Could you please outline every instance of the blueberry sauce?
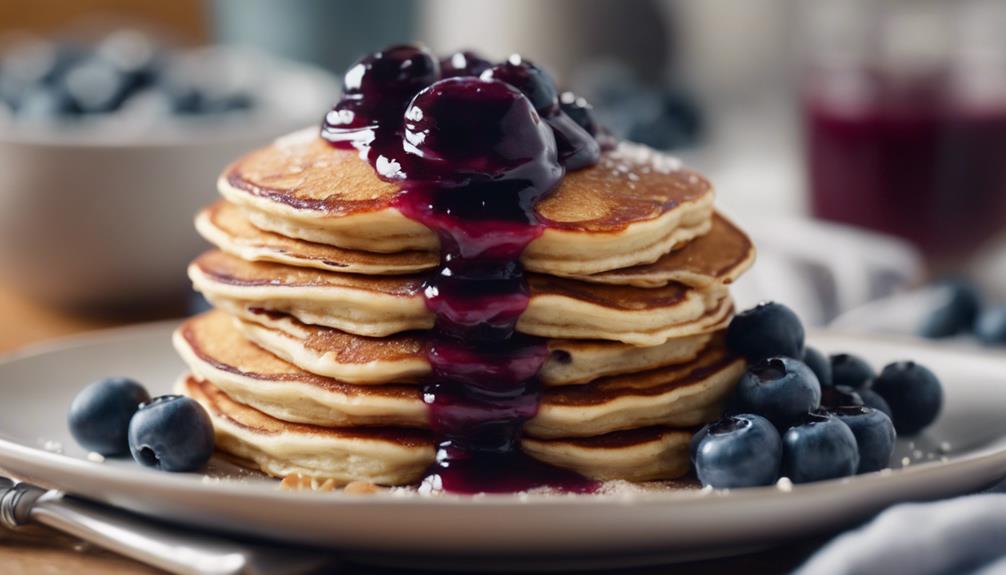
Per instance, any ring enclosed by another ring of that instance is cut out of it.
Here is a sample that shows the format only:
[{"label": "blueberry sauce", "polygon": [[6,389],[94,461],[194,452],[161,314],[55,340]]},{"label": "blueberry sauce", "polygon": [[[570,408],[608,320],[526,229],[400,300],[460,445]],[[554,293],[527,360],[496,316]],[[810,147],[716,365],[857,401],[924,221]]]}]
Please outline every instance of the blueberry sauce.
[{"label": "blueberry sauce", "polygon": [[436,462],[421,486],[425,490],[465,493],[522,491],[542,486],[570,492],[592,492],[599,484],[570,471],[549,466],[523,455],[519,446],[522,425],[537,414],[540,396],[539,372],[549,353],[544,340],[515,333],[517,322],[531,301],[527,279],[519,259],[525,248],[544,231],[534,206],[558,186],[567,169],[579,169],[598,161],[600,149],[595,139],[560,109],[553,81],[540,69],[517,57],[495,66],[471,52],[458,52],[440,62],[419,47],[399,46],[363,58],[347,72],[344,97],[326,117],[321,135],[336,146],[356,148],[382,178],[399,183],[401,190],[395,205],[403,214],[437,232],[441,247],[441,266],[426,279],[423,292],[426,304],[437,318],[427,341],[426,354],[434,370],[422,393],[438,443]]},{"label": "blueberry sauce", "polygon": [[460,76],[478,76],[487,69],[491,67],[492,63],[471,51],[458,51],[440,60],[441,77],[446,78]]},{"label": "blueberry sauce", "polygon": [[512,55],[505,62],[495,65],[482,73],[480,78],[502,80],[520,89],[528,98],[542,117],[553,130],[561,162],[567,169],[575,170],[595,164],[599,160],[601,148],[596,139],[568,115],[563,110],[559,102],[558,93],[549,75],[529,61],[517,55]]}]

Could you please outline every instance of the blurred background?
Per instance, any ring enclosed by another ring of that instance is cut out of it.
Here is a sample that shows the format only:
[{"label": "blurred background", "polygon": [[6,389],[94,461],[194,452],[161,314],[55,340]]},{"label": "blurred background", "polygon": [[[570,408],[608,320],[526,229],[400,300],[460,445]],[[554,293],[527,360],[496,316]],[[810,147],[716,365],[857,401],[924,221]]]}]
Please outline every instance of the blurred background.
[{"label": "blurred background", "polygon": [[74,331],[188,313],[199,304],[189,291],[184,266],[203,246],[190,225],[195,210],[213,198],[215,176],[238,154],[295,128],[317,123],[338,95],[342,71],[360,55],[394,42],[421,41],[441,54],[466,47],[497,59],[518,51],[551,71],[560,85],[586,98],[612,133],[678,154],[713,180],[723,209],[750,231],[759,247],[759,263],[738,287],[741,306],[766,298],[787,302],[811,323],[973,340],[996,344],[1006,335],[1006,220],[1006,3],[1001,0],[709,0],[174,0],[5,0],[0,3],[0,332],[0,350]]}]

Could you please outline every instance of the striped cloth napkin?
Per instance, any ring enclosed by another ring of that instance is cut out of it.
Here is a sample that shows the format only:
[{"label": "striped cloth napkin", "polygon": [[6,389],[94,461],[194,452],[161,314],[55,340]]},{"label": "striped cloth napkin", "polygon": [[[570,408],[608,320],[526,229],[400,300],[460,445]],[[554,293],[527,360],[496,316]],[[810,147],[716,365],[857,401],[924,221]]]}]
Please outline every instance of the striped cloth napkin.
[{"label": "striped cloth napkin", "polygon": [[797,570],[795,575],[849,575],[872,574],[955,575],[1006,575],[1006,482],[988,492],[930,503],[899,504],[883,512],[865,526],[838,536]]}]

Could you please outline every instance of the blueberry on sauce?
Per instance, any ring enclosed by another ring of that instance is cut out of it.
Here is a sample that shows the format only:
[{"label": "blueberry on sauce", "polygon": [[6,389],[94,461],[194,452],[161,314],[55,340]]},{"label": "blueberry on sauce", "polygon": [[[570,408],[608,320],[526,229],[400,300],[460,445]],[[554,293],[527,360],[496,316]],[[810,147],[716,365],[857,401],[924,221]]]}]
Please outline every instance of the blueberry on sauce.
[{"label": "blueberry on sauce", "polygon": [[566,92],[560,93],[559,100],[560,108],[565,113],[575,122],[589,134],[596,138],[600,132],[599,126],[594,115],[593,108],[584,98],[578,96],[572,92]]},{"label": "blueberry on sauce", "polygon": [[364,57],[350,67],[343,78],[343,97],[326,116],[323,124],[322,135],[334,144],[352,145],[361,141],[368,143],[375,137],[374,129],[390,124],[397,124],[408,103],[417,92],[437,80],[440,74],[438,61],[426,50],[417,46],[403,45],[391,47]]},{"label": "blueberry on sauce", "polygon": [[441,74],[443,78],[447,78],[461,76],[478,76],[491,67],[492,63],[482,57],[475,52],[466,50],[456,52],[440,60]]},{"label": "blueberry on sauce", "polygon": [[545,486],[572,492],[593,492],[598,484],[573,472],[545,465],[522,455],[519,445],[523,423],[537,414],[540,392],[539,372],[549,352],[542,339],[516,334],[516,326],[531,297],[520,258],[526,246],[543,232],[544,224],[539,221],[534,206],[558,186],[566,171],[585,167],[599,160],[598,142],[560,109],[553,80],[532,64],[516,58],[495,66],[470,52],[456,52],[438,63],[422,48],[400,46],[364,58],[347,72],[345,95],[325,119],[321,134],[335,146],[356,148],[382,178],[400,184],[396,206],[403,214],[436,232],[440,240],[441,263],[424,282],[423,297],[437,319],[426,340],[426,354],[434,370],[423,386],[423,396],[438,445],[436,462],[421,485],[423,490],[467,493],[520,491]]},{"label": "blueberry on sauce", "polygon": [[553,81],[549,75],[531,62],[518,55],[512,55],[506,62],[496,65],[482,73],[481,78],[501,80],[517,88],[524,93],[553,130],[558,149],[560,160],[568,169],[579,169],[596,163],[600,156],[600,146],[596,139],[563,111],[559,104],[558,92]]}]

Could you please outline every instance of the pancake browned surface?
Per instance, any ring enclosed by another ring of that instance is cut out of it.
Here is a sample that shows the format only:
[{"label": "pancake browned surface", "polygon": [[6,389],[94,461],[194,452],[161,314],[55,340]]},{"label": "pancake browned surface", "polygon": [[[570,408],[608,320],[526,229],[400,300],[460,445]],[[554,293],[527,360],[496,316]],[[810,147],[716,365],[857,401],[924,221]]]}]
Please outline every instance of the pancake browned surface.
[{"label": "pancake browned surface", "polygon": [[246,340],[236,329],[230,317],[218,312],[211,312],[186,321],[174,334],[175,347],[194,375],[215,385],[234,399],[285,421],[338,427],[359,426],[390,426],[427,427],[429,421],[419,387],[411,385],[358,386],[309,373],[283,361]]},{"label": "pancake browned surface", "polygon": [[215,386],[189,375],[179,383],[179,391],[196,400],[205,407],[213,423],[218,449],[255,464],[263,471],[278,477],[294,474],[332,480],[342,484],[354,481],[367,481],[388,486],[416,483],[434,460],[435,450],[432,436],[426,431],[401,428],[367,428],[363,427],[337,428],[313,426],[282,421],[235,401]]},{"label": "pancake browned surface", "polygon": [[[428,413],[418,385],[354,385],[306,372],[274,356],[244,339],[226,314],[211,312],[186,321],[175,334],[176,347],[194,375],[213,384],[234,399],[280,420],[332,427],[364,426],[429,427]],[[538,414],[524,426],[527,435],[541,438],[585,437],[638,427],[657,425],[688,427],[709,420],[736,379],[743,363],[728,356],[715,339],[693,362],[640,373],[606,377],[584,385],[547,388],[543,391]]]},{"label": "pancake browned surface", "polygon": [[527,454],[550,465],[570,469],[595,480],[610,480],[619,479],[638,482],[675,479],[686,474],[690,468],[688,451],[693,430],[662,427],[649,427],[585,438],[541,439],[526,436],[522,439],[521,448]]},{"label": "pancake browned surface", "polygon": [[[439,256],[434,252],[411,251],[389,254],[351,250],[289,238],[254,227],[240,208],[220,201],[202,211],[196,219],[196,227],[206,239],[225,252],[248,261],[264,261],[337,272],[384,275],[405,274],[433,269],[439,263]],[[633,285],[643,287],[658,287],[673,282],[703,289],[714,284],[730,284],[746,270],[754,260],[754,249],[748,237],[723,215],[715,214],[709,232],[664,255],[656,262],[597,274],[580,276],[574,274],[567,276],[589,282]]]},{"label": "pancake browned surface", "polygon": [[[407,485],[417,483],[435,459],[435,450],[433,436],[426,431],[403,428],[333,428],[292,423],[280,420],[237,402],[211,384],[188,374],[179,382],[177,391],[195,399],[205,407],[214,425],[217,449],[278,478],[296,474],[321,480],[333,479],[337,484],[365,481],[383,485]],[[637,481],[673,479],[687,472],[690,431],[667,428],[648,428],[590,438],[544,440],[525,437],[521,447],[531,457],[556,466],[570,469],[597,480],[618,479]]]},{"label": "pancake browned surface", "polygon": [[218,202],[202,210],[196,219],[196,228],[204,238],[226,252],[248,261],[264,261],[340,272],[377,275],[406,274],[432,269],[439,263],[439,256],[434,252],[412,250],[388,254],[347,249],[289,238],[278,234],[260,230],[253,226],[241,209],[225,202]]},{"label": "pancake browned surface", "polygon": [[[674,159],[640,146],[625,144],[605,154],[596,166],[569,173],[555,192],[536,207],[547,228],[526,250],[521,260],[530,271],[584,275],[652,262],[676,246],[707,232],[711,224],[713,190],[705,177],[684,168]],[[335,148],[318,137],[316,131],[306,131],[286,137],[235,162],[220,176],[219,189],[227,200],[246,209],[256,227],[287,236],[349,249],[391,253],[407,250],[436,251],[439,243],[433,231],[401,214],[395,206],[397,185],[380,180],[369,165],[352,151]]]},{"label": "pancake browned surface", "polygon": [[755,258],[755,249],[749,237],[732,222],[723,215],[716,212],[709,232],[668,253],[655,262],[596,274],[579,278],[587,281],[612,284],[624,284],[643,287],[658,287],[674,282],[699,288],[707,287],[713,284],[729,285],[750,268]]},{"label": "pancake browned surface", "polygon": [[[257,308],[290,314],[305,323],[322,325],[365,336],[380,337],[403,331],[433,328],[434,314],[426,307],[421,291],[424,282],[422,276],[368,276],[345,274],[259,262],[248,262],[215,250],[199,257],[188,269],[194,284],[213,304],[234,313]],[[722,288],[699,290],[676,284],[647,289],[628,286],[586,284],[575,280],[532,274],[529,278],[530,302],[517,323],[517,331],[531,335],[559,338],[607,339],[637,345],[660,345],[669,339],[708,332],[721,323],[723,315],[729,314],[730,302],[728,293]]]},{"label": "pancake browned surface", "polygon": [[606,377],[581,385],[543,389],[537,415],[525,424],[526,435],[545,438],[591,436],[617,431],[657,425],[680,427],[695,426],[717,418],[722,402],[733,389],[745,366],[744,361],[730,354],[725,348],[722,337],[716,337],[699,357],[690,363],[637,373]]},{"label": "pancake browned surface", "polygon": [[[243,315],[235,323],[243,335],[262,348],[307,371],[357,384],[380,384],[396,381],[414,381],[432,373],[425,348],[426,336],[421,332],[406,332],[380,338],[364,337],[326,327],[303,324],[290,316],[259,311]],[[547,340],[549,354],[538,376],[545,385],[567,385],[584,383],[607,375],[643,371],[663,366],[683,363],[693,360],[707,344],[712,334],[699,334],[670,340],[658,346],[640,347],[621,343],[595,340]]]}]

